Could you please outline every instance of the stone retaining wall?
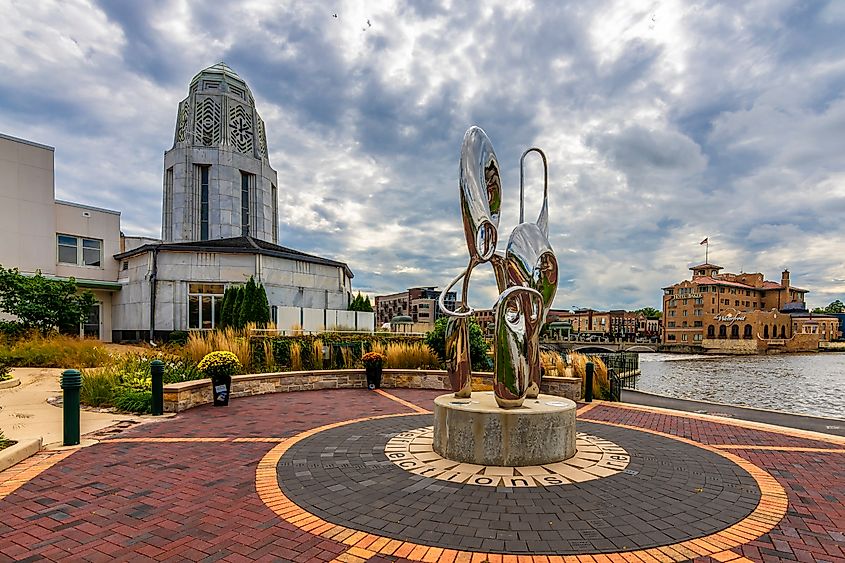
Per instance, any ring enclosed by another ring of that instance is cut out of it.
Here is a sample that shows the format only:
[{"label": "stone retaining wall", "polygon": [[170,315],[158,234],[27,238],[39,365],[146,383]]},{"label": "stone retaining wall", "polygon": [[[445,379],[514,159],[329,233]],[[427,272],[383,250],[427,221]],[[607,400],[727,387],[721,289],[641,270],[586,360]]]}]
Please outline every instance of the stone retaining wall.
[{"label": "stone retaining wall", "polygon": [[[350,388],[366,388],[366,371],[362,369],[340,370],[306,371],[240,375],[232,377],[232,398],[264,394],[311,390]],[[164,412],[179,412],[213,401],[210,379],[164,385]],[[387,369],[383,371],[382,386],[386,388],[404,388],[442,390],[447,391],[451,389],[447,372],[440,370],[409,370]],[[543,393],[579,400],[581,395],[581,380],[577,378],[545,377],[540,388]],[[478,373],[473,375],[473,390],[492,390],[492,373]]]}]

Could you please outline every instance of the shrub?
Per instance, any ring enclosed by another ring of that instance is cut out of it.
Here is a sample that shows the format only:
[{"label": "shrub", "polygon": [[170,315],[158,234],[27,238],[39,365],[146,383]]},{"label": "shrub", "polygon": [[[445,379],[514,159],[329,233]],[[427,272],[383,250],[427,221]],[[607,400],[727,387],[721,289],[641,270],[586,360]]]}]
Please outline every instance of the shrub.
[{"label": "shrub", "polygon": [[164,384],[200,379],[206,377],[194,364],[181,358],[165,355],[160,354],[130,354],[115,357],[104,367],[82,371],[82,387],[80,393],[81,402],[86,405],[98,407],[112,406],[125,410],[127,405],[126,398],[119,406],[118,398],[126,394],[126,390],[139,391],[151,391],[150,367],[153,360],[158,359],[164,361],[164,373],[163,380]]},{"label": "shrub", "polygon": [[185,331],[172,331],[168,336],[167,340],[169,344],[173,344],[183,346],[187,343],[188,337],[188,333]]},{"label": "shrub", "polygon": [[119,378],[112,372],[100,369],[98,370],[84,370],[82,374],[82,385],[80,391],[80,401],[84,404],[95,407],[113,406],[113,403],[115,391],[119,384]]},{"label": "shrub", "polygon": [[241,365],[238,359],[233,353],[226,351],[216,351],[208,354],[201,360],[197,367],[202,372],[208,377],[213,378],[230,376],[236,374],[240,370]]},{"label": "shrub", "polygon": [[0,450],[4,449],[13,445],[17,442],[6,438],[5,437],[3,433],[2,429],[0,429]]},{"label": "shrub", "polygon": [[12,377],[10,372],[11,368],[8,361],[4,356],[0,356],[0,381],[5,381],[11,379]]},{"label": "shrub", "polygon": [[7,341],[15,341],[26,335],[27,330],[23,323],[7,321],[0,321],[0,339]]},{"label": "shrub", "polygon": [[141,390],[122,386],[117,388],[114,397],[113,406],[122,411],[143,414],[150,414],[152,405],[152,390]]},{"label": "shrub", "polygon": [[[491,369],[491,363],[487,353],[489,349],[484,339],[482,330],[474,318],[469,318],[469,327],[470,356],[473,370],[478,371],[485,371]],[[434,329],[428,332],[425,336],[425,342],[440,359],[440,361],[445,363],[446,359],[445,342],[445,335],[447,323],[449,318],[444,316],[436,321]]]}]

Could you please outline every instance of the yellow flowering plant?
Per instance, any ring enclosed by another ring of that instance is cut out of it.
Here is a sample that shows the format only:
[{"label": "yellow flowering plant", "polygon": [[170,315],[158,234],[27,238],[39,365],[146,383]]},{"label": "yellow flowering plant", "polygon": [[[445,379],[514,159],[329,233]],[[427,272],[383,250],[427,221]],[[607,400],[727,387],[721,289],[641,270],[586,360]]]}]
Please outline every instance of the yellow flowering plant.
[{"label": "yellow flowering plant", "polygon": [[236,374],[241,367],[241,365],[236,355],[228,351],[214,351],[204,356],[196,367],[208,377],[212,378],[230,376]]},{"label": "yellow flowering plant", "polygon": [[386,356],[377,352],[369,352],[364,354],[362,358],[362,362],[365,367],[381,367],[386,360]]}]

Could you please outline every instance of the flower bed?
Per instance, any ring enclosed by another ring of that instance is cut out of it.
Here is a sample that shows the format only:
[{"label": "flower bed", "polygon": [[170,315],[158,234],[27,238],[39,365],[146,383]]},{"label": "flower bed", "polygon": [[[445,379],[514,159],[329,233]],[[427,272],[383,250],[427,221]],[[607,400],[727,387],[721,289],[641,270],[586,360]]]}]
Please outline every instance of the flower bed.
[{"label": "flower bed", "polygon": [[[364,368],[344,370],[323,370],[254,374],[232,376],[232,398],[271,393],[280,393],[309,390],[352,388],[366,388],[366,377]],[[179,412],[212,402],[212,391],[210,379],[164,385],[164,412]],[[447,372],[442,370],[404,370],[384,369],[381,387],[441,390],[445,392],[451,389]],[[581,383],[579,378],[544,377],[540,388],[543,393],[579,400],[581,396]],[[492,373],[481,372],[473,374],[473,390],[486,390],[492,387]]]}]

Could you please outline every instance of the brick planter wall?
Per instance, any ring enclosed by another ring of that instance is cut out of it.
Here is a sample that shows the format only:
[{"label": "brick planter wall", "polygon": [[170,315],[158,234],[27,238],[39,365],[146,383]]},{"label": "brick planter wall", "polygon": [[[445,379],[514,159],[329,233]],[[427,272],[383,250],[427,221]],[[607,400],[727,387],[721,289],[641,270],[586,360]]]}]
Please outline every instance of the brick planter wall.
[{"label": "brick planter wall", "polygon": [[[366,388],[366,377],[364,369],[326,370],[239,375],[232,378],[232,398],[271,393],[280,393],[296,391],[347,388]],[[213,401],[210,379],[164,385],[164,412],[179,412]],[[450,390],[449,378],[446,372],[441,370],[414,370],[384,369],[381,385],[386,388],[411,388],[415,389]],[[581,382],[578,378],[544,377],[541,388],[542,393],[580,400]],[[473,378],[473,390],[488,390],[492,388],[492,373],[476,373]]]}]

